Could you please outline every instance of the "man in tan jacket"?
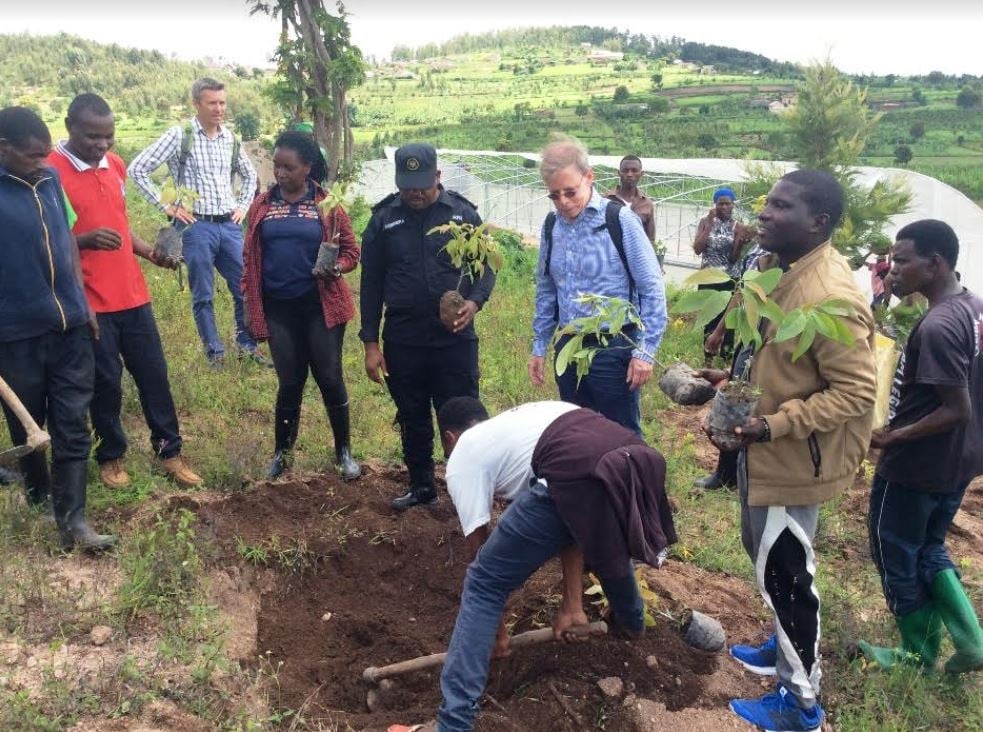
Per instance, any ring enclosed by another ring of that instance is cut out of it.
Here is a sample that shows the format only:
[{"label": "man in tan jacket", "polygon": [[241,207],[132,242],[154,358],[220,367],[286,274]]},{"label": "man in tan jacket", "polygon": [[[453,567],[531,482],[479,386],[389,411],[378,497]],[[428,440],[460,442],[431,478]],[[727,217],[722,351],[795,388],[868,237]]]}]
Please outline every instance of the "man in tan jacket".
[{"label": "man in tan jacket", "polygon": [[780,266],[784,273],[771,297],[785,312],[834,299],[848,304],[850,313],[842,319],[856,338],[849,347],[818,334],[804,355],[792,362],[797,339],[776,343],[774,323],[763,321],[764,344],[757,353],[742,352],[749,380],[762,391],[755,416],[735,431],[744,438],[738,460],[738,487],[741,500],[742,541],[755,567],[759,589],[775,616],[775,634],[761,646],[734,646],[730,654],[754,673],[779,676],[776,692],[755,700],[733,700],[730,708],[747,721],[770,730],[811,730],[820,728],[824,714],[819,702],[819,599],[815,584],[815,557],[812,546],[820,504],[848,488],[870,444],[875,397],[874,330],[870,308],[855,283],[846,259],[830,243],[831,232],[843,213],[843,191],[834,177],[822,171],[798,170],[783,177],[772,188],[759,218],[759,243],[766,252],[758,261],[760,271]]}]

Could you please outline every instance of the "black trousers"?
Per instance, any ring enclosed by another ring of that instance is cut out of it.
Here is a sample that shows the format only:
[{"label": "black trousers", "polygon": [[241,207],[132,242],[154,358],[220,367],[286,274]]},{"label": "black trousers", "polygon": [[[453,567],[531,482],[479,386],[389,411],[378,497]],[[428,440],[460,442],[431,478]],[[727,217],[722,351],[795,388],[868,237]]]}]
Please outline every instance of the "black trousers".
[{"label": "black trousers", "polygon": [[[87,460],[92,445],[87,416],[93,392],[94,366],[92,341],[89,326],[83,325],[63,333],[46,335],[10,342],[0,342],[0,375],[20,399],[39,426],[45,426],[51,437],[51,460],[55,464]],[[13,445],[24,444],[27,432],[4,402],[3,409]]]},{"label": "black trousers", "polygon": [[[719,356],[725,359],[729,359],[733,355],[734,337],[734,331],[729,329],[725,331],[723,342],[720,349]],[[735,284],[732,280],[722,283],[699,285],[698,289],[707,289],[719,291],[733,292],[735,288]],[[721,314],[709,322],[704,327],[704,342],[709,335],[713,332],[725,314]]]},{"label": "black trousers", "polygon": [[120,417],[122,404],[122,374],[124,366],[134,379],[146,423],[150,430],[151,447],[160,458],[167,459],[180,454],[182,446],[177,415],[169,384],[166,360],[150,303],[118,312],[97,314],[101,337],[93,345],[95,360],[95,388],[90,411],[97,442],[95,456],[99,463],[120,458],[127,452],[127,440]]},{"label": "black trousers", "polygon": [[343,377],[342,352],[345,324],[328,328],[325,322],[317,288],[299,298],[287,300],[264,298],[264,314],[268,324],[270,350],[278,379],[277,410],[300,410],[304,389],[309,371],[313,376],[326,407],[342,406],[349,401]]},{"label": "black trousers", "polygon": [[436,411],[450,398],[460,396],[479,397],[478,340],[462,340],[452,345],[441,347],[422,347],[393,343],[384,343],[384,356],[388,371],[387,386],[397,408],[397,419],[400,429],[404,458],[410,474],[411,487],[432,485],[434,434],[431,410]]}]

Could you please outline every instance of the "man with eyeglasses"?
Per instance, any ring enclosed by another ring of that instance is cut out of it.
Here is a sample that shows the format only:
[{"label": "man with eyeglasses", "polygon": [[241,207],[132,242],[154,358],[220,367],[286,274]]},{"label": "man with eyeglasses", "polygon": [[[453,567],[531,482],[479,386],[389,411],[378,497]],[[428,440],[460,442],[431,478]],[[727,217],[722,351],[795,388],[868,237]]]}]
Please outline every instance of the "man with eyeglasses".
[{"label": "man with eyeglasses", "polygon": [[[640,219],[626,205],[617,209],[617,219],[609,219],[607,208],[619,204],[599,194],[594,187],[594,177],[585,147],[574,138],[564,137],[545,146],[539,171],[557,211],[544,221],[538,264],[532,351],[527,370],[534,386],[544,384],[547,352],[555,331],[579,317],[594,315],[591,306],[578,301],[579,295],[588,293],[630,301],[636,308],[643,327],[626,326],[612,336],[593,358],[589,372],[579,383],[572,367],[556,377],[560,399],[594,410],[640,435],[640,388],[651,378],[655,354],[667,323],[664,283],[659,265]],[[599,346],[595,339],[586,339],[584,345]],[[561,338],[554,349],[559,352],[566,340]],[[610,231],[612,222],[621,232]]]},{"label": "man with eyeglasses", "polygon": [[[359,335],[365,346],[365,369],[370,379],[387,386],[396,407],[404,457],[409,473],[409,490],[391,503],[396,510],[435,503],[432,408],[436,412],[449,398],[461,396],[479,398],[478,341],[472,320],[489,298],[496,278],[489,267],[473,282],[454,267],[444,248],[451,235],[428,232],[449,222],[482,224],[475,206],[462,195],[441,186],[436,151],[430,144],[407,144],[395,152],[395,180],[398,190],[377,203],[362,237],[361,328]],[[445,327],[439,317],[439,304],[442,293],[459,288],[465,301],[451,330]],[[385,304],[385,321],[381,328],[384,347],[380,348],[379,337]]]}]

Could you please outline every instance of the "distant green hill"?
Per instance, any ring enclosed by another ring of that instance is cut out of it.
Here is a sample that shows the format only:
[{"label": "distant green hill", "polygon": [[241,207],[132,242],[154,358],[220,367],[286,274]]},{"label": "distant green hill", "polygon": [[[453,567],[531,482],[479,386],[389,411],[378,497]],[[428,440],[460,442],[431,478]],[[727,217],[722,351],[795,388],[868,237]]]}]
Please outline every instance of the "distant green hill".
[{"label": "distant green hill", "polygon": [[158,52],[97,43],[70,35],[36,36],[15,34],[0,36],[0,107],[17,104],[33,107],[51,124],[57,122],[56,138],[61,131],[60,121],[69,102],[79,93],[94,92],[106,98],[123,123],[120,130],[122,138],[133,137],[135,144],[158,133],[166,125],[187,116],[190,106],[190,87],[194,80],[203,76],[214,76],[228,85],[230,118],[249,112],[264,120],[274,116],[273,106],[259,93],[265,81],[263,69],[210,68],[203,62],[175,61]]},{"label": "distant green hill", "polygon": [[652,35],[621,32],[616,29],[593,26],[553,26],[542,28],[515,28],[480,34],[463,34],[440,44],[432,43],[413,48],[406,46],[397,46],[393,52],[393,60],[421,60],[438,56],[449,56],[471,53],[476,51],[574,47],[587,43],[591,45],[638,56],[653,58],[677,59],[701,65],[713,65],[723,72],[755,72],[778,76],[796,77],[800,75],[797,65],[785,62],[777,62],[759,54],[728,47],[691,42],[674,36],[667,39]]}]

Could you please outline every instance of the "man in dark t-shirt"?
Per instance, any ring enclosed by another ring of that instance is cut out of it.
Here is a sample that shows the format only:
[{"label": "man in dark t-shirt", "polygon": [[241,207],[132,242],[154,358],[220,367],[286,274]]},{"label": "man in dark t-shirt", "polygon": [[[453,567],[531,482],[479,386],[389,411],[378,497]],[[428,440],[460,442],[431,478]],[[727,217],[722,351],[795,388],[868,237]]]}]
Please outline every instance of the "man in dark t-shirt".
[{"label": "man in dark t-shirt", "polygon": [[921,220],[905,226],[897,233],[890,276],[894,293],[903,296],[918,292],[928,297],[929,309],[914,328],[899,361],[891,396],[888,427],[873,434],[872,446],[882,450],[871,493],[869,517],[870,544],[889,608],[895,616],[901,635],[900,648],[880,648],[861,641],[860,648],[866,657],[886,669],[904,661],[932,667],[939,650],[943,622],[950,633],[956,652],[944,666],[949,674],[983,669],[983,630],[945,547],[945,535],[972,478],[983,474],[983,310],[983,299],[961,286],[955,273],[959,244],[953,229],[939,220]]}]

